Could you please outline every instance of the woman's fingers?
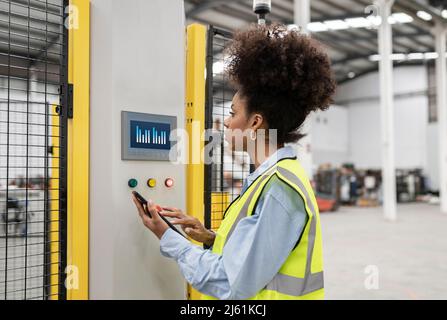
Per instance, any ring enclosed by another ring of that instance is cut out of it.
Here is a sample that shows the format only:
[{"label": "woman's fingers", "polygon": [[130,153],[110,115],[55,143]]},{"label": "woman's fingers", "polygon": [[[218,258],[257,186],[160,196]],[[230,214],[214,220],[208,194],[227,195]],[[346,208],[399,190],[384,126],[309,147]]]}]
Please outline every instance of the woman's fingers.
[{"label": "woman's fingers", "polygon": [[167,207],[163,206],[161,207],[163,210],[172,211],[170,212],[174,212],[181,211],[177,208],[171,207]]},{"label": "woman's fingers", "polygon": [[188,219],[174,219],[170,220],[171,223],[175,225],[183,225],[192,226],[192,221]]},{"label": "woman's fingers", "polygon": [[137,208],[139,214],[142,219],[144,215],[144,209],[140,202],[133,196],[133,201],[135,204]]},{"label": "woman's fingers", "polygon": [[153,202],[150,199],[148,203],[147,209],[151,215],[151,218],[154,219],[161,219],[160,217],[157,209]]},{"label": "woman's fingers", "polygon": [[197,220],[182,213],[174,213],[164,212],[160,212],[160,216],[161,215],[165,217],[173,218],[175,219],[170,220],[173,224],[178,225],[183,225],[196,226],[198,225],[198,221]]},{"label": "woman's fingers", "polygon": [[195,228],[186,227],[184,230],[187,235],[193,238],[198,236],[201,234],[194,229]]},{"label": "woman's fingers", "polygon": [[179,212],[162,211],[158,213],[162,214],[161,215],[172,218],[183,218],[186,216],[183,213]]},{"label": "woman's fingers", "polygon": [[133,200],[136,206],[141,219],[142,219],[143,224],[148,227],[150,226],[151,220],[147,215],[145,209],[138,200],[134,197],[133,196]]}]

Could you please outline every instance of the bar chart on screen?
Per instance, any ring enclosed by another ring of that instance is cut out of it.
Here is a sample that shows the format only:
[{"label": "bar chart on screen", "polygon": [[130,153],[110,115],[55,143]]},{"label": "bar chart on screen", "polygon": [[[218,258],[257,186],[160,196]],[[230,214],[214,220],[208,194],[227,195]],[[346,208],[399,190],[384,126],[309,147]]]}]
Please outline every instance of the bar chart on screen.
[{"label": "bar chart on screen", "polygon": [[[167,132],[163,131],[159,133],[155,128],[152,128],[152,132],[146,129],[143,133],[142,129],[137,126],[135,134],[136,134],[136,142],[139,143],[152,144],[150,143],[157,144],[166,144],[166,133]],[[151,142],[151,138],[152,136],[152,140]]]},{"label": "bar chart on screen", "polygon": [[170,134],[170,124],[165,123],[161,123],[138,121],[131,121],[131,136],[130,134],[132,148],[159,149],[170,149],[169,132]]}]

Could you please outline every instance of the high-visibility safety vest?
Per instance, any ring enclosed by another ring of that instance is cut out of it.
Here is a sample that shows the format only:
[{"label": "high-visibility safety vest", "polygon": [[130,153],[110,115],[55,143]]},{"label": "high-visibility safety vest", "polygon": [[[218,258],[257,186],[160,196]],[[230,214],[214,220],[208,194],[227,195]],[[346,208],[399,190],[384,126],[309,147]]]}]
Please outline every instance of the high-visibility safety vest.
[{"label": "high-visibility safety vest", "polygon": [[[322,245],[322,238],[318,206],[311,185],[304,170],[296,158],[287,158],[279,161],[262,174],[249,186],[247,190],[230,204],[225,213],[225,217],[217,232],[212,252],[217,254],[222,255],[224,247],[239,221],[244,218],[252,215],[264,188],[270,179],[275,175],[294,189],[304,202],[308,218],[302,234],[296,246],[291,252],[285,262],[272,280],[251,299],[256,300],[297,300],[324,299],[324,291]],[[210,300],[214,298],[203,294],[201,299]],[[261,268],[263,266],[253,266]]]}]

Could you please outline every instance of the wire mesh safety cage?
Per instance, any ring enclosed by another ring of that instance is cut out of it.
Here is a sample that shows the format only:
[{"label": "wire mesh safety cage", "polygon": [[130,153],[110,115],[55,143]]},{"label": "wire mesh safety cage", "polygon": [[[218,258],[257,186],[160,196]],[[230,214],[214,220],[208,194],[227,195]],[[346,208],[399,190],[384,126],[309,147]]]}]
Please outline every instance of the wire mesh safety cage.
[{"label": "wire mesh safety cage", "polygon": [[65,299],[64,273],[66,262],[66,169],[68,81],[68,31],[64,25],[68,0],[0,0],[0,300],[28,300]]},{"label": "wire mesh safety cage", "polygon": [[[224,50],[231,41],[233,35],[226,31],[210,26],[208,30],[206,71],[207,70],[206,84],[205,129],[212,129],[213,137],[217,135],[221,138],[219,143],[211,149],[212,163],[205,165],[205,226],[213,230],[217,230],[224,216],[225,211],[229,204],[238,197],[242,189],[244,180],[253,168],[250,164],[250,159],[247,153],[238,151],[231,151],[224,143],[224,121],[229,116],[235,89],[230,86],[227,76],[224,71],[228,58]],[[213,142],[211,138],[209,142]]]}]

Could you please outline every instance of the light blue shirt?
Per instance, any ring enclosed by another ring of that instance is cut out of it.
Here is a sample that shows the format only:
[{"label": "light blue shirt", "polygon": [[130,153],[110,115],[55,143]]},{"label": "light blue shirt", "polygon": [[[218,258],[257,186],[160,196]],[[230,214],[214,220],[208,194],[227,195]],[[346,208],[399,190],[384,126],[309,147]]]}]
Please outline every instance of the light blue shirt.
[{"label": "light blue shirt", "polygon": [[[278,272],[291,252],[297,244],[308,218],[304,206],[304,202],[295,190],[274,175],[267,184],[261,195],[253,215],[240,220],[224,247],[222,255],[218,255],[193,244],[169,228],[161,238],[160,247],[161,253],[166,257],[172,258],[177,262],[184,277],[195,289],[207,295],[222,299],[247,299],[254,296],[268,284]],[[292,147],[285,147],[278,150],[246,178],[242,192],[246,190],[255,179],[281,159],[295,157],[295,152]]]}]

